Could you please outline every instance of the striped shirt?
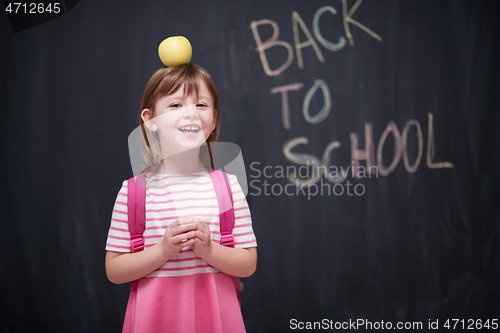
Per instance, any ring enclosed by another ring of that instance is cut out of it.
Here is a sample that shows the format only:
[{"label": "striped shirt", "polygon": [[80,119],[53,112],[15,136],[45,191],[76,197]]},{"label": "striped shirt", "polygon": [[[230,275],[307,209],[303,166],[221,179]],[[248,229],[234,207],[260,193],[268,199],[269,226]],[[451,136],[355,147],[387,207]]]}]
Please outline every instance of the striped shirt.
[{"label": "striped shirt", "polygon": [[[161,241],[168,225],[179,218],[189,216],[196,216],[207,223],[211,231],[211,239],[216,242],[220,242],[219,213],[218,202],[210,175],[206,171],[198,173],[185,175],[146,174],[146,223],[144,235],[146,249]],[[257,246],[256,240],[252,227],[250,211],[244,194],[234,175],[228,175],[233,196],[235,219],[233,232],[235,248],[247,248]],[[111,222],[106,245],[106,250],[120,252],[130,252],[130,235],[127,220],[127,181],[124,181],[118,194],[113,210]],[[192,246],[188,246],[180,251],[177,257],[166,262],[159,268],[145,277],[156,277],[181,276],[202,273],[220,272],[193,253]]]}]

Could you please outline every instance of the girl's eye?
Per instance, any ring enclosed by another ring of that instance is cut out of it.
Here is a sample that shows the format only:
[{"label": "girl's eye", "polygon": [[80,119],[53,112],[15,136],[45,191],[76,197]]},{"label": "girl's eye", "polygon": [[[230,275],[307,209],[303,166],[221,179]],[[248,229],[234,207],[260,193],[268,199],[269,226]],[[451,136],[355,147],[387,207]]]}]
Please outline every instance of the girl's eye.
[{"label": "girl's eye", "polygon": [[209,107],[205,104],[203,103],[199,103],[198,102],[197,107],[204,108]]},{"label": "girl's eye", "polygon": [[169,106],[173,108],[177,108],[181,107],[181,104],[180,103],[174,103]]}]

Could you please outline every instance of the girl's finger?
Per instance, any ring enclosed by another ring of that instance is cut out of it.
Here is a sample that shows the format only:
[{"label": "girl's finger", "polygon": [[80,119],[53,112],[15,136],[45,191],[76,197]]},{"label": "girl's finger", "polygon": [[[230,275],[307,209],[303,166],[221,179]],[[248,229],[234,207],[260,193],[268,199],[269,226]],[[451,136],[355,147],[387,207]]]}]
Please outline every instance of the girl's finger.
[{"label": "girl's finger", "polygon": [[192,230],[195,230],[199,227],[194,223],[190,223],[192,224],[179,225],[173,228],[172,230],[172,234],[175,235],[176,235],[188,232]]},{"label": "girl's finger", "polygon": [[200,240],[203,240],[205,235],[204,234],[201,230],[197,230],[196,233],[196,238]]},{"label": "girl's finger", "polygon": [[209,231],[210,230],[208,224],[207,224],[203,221],[199,221],[201,222],[197,222],[198,229],[206,231]]},{"label": "girl's finger", "polygon": [[180,221],[178,220],[173,221],[175,222],[169,223],[171,224],[167,227],[173,228],[176,227],[180,225]]},{"label": "girl's finger", "polygon": [[196,238],[203,242],[210,240],[210,234],[206,232],[202,232],[201,230],[197,230],[196,233]]},{"label": "girl's finger", "polygon": [[195,242],[195,238],[192,238],[187,240],[180,242],[182,243],[179,243],[181,246],[183,248],[193,244]]},{"label": "girl's finger", "polygon": [[172,238],[174,244],[178,244],[184,242],[193,238],[196,236],[196,232],[194,231],[189,231],[191,232],[179,234],[173,237]]}]

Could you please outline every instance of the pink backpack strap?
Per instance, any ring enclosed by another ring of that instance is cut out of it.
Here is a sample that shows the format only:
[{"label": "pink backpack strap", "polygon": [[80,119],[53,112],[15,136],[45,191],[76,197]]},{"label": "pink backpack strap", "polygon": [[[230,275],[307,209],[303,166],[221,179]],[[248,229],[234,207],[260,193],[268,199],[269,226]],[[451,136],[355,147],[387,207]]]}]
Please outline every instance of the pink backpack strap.
[{"label": "pink backpack strap", "polygon": [[[219,207],[219,214],[221,238],[220,244],[230,247],[234,247],[234,238],[232,232],[235,224],[234,205],[230,183],[227,174],[221,171],[212,169],[210,174],[217,198]],[[239,293],[240,287],[240,282],[234,275],[232,278],[238,300],[241,305],[241,298]]]},{"label": "pink backpack strap", "polygon": [[234,238],[232,233],[235,221],[232,193],[228,177],[226,173],[218,170],[212,170],[210,174],[217,198],[219,206],[220,229],[221,235],[221,239],[220,244],[230,247],[234,247]]},{"label": "pink backpack strap", "polygon": [[[130,235],[130,248],[132,253],[143,251],[145,243],[143,233],[144,235],[146,216],[145,208],[146,188],[145,174],[143,173],[128,180],[127,193],[128,224]],[[130,291],[135,288],[136,281],[133,281],[130,287]]]}]

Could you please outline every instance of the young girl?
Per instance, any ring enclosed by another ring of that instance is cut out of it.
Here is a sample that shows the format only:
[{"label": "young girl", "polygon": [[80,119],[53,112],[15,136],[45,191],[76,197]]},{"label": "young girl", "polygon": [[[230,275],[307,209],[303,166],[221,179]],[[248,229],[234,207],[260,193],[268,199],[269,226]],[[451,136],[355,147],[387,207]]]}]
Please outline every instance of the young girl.
[{"label": "young girl", "polygon": [[216,141],[219,133],[220,116],[217,91],[209,74],[194,63],[159,69],[147,83],[141,103],[140,123],[146,148],[146,208],[145,248],[142,252],[130,253],[130,235],[127,222],[127,181],[124,182],[115,202],[106,248],[106,272],[110,281],[118,284],[138,280],[129,297],[123,332],[142,332],[146,333],[163,332],[244,332],[245,329],[235,287],[231,276],[248,277],[254,273],[257,259],[256,240],[253,232],[249,209],[244,194],[235,177],[228,175],[234,202],[235,223],[233,231],[235,248],[220,245],[219,211],[217,199],[209,173],[210,167],[209,144]]}]

